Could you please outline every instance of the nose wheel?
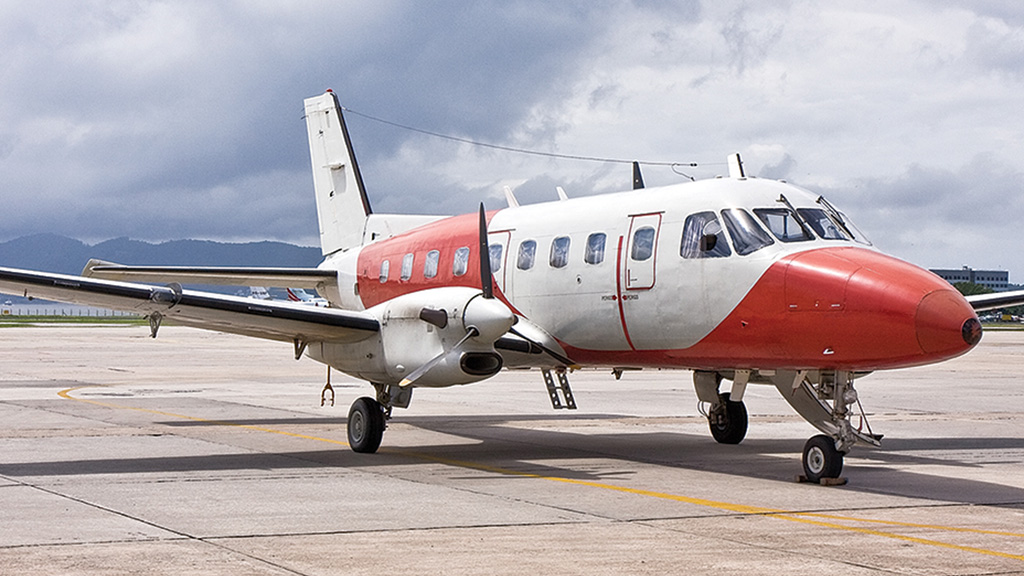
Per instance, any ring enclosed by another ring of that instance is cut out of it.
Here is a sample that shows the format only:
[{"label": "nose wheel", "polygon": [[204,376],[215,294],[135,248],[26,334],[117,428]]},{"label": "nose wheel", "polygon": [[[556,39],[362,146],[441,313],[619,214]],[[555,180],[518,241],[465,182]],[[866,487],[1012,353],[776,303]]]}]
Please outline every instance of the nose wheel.
[{"label": "nose wheel", "polygon": [[815,435],[807,441],[803,450],[802,460],[805,477],[808,482],[820,483],[824,480],[838,479],[843,469],[844,453],[836,449],[836,441],[831,437],[824,435]]}]

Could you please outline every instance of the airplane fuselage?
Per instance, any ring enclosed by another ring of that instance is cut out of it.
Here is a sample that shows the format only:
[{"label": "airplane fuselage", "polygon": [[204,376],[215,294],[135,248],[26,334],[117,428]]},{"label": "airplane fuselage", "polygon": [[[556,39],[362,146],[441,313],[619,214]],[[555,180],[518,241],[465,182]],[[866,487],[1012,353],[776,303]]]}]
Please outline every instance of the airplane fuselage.
[{"label": "airplane fuselage", "polygon": [[[719,369],[820,369],[862,371],[920,365],[961,355],[977,343],[977,319],[970,305],[941,277],[877,251],[834,209],[806,190],[782,182],[749,178],[724,178],[509,208],[489,213],[490,261],[498,297],[518,315],[543,328],[580,364],[596,366]],[[343,306],[366,310],[405,294],[445,286],[479,287],[476,214],[450,217],[327,259],[324,265],[338,270]],[[715,248],[701,251],[701,236],[716,236]]]}]

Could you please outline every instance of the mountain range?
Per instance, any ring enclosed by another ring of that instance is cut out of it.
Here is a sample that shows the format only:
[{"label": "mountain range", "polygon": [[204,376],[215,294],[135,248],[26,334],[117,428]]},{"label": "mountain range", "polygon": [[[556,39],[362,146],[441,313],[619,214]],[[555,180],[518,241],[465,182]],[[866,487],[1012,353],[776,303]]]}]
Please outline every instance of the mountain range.
[{"label": "mountain range", "polygon": [[201,240],[176,240],[155,244],[127,238],[118,238],[90,245],[78,240],[54,234],[45,233],[22,237],[0,243],[0,267],[7,267],[79,275],[90,257],[123,264],[144,265],[181,265],[259,267],[273,266],[288,267],[315,267],[322,259],[320,248],[299,246],[280,242],[225,243]]},{"label": "mountain range", "polygon": [[278,242],[226,243],[201,240],[176,240],[156,244],[125,238],[118,238],[92,245],[64,236],[46,233],[27,236],[0,243],[0,266],[79,275],[90,257],[123,264],[144,265],[250,266],[315,267],[322,259],[320,248],[299,246]]}]

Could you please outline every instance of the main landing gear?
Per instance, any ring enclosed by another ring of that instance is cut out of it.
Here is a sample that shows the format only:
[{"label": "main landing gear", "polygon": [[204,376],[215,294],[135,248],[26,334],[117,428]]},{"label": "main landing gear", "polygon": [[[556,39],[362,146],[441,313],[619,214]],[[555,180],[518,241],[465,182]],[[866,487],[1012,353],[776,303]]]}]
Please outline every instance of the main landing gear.
[{"label": "main landing gear", "polygon": [[412,387],[402,388],[396,385],[374,384],[377,392],[377,398],[361,397],[354,401],[348,414],[347,429],[348,442],[352,450],[358,453],[375,453],[380,447],[385,429],[394,407],[407,408],[411,399]]},{"label": "main landing gear", "polygon": [[383,406],[377,400],[367,397],[360,397],[352,405],[348,414],[347,431],[348,441],[352,450],[358,453],[375,453],[381,444],[384,431],[386,427],[386,418]]},{"label": "main landing gear", "polygon": [[719,398],[719,403],[711,408],[707,415],[712,436],[718,442],[724,444],[739,444],[745,436],[748,426],[748,416],[744,403],[740,401],[732,401],[729,393],[720,393]]},{"label": "main landing gear", "polygon": [[[694,382],[698,397],[701,402],[700,408],[701,412],[708,420],[710,430],[713,437],[717,442],[724,444],[739,444],[744,438],[748,428],[748,415],[742,398],[745,381],[741,387],[733,386],[733,392],[718,393],[723,376],[716,372],[694,372]],[[704,410],[704,405],[710,405],[709,410]]]}]

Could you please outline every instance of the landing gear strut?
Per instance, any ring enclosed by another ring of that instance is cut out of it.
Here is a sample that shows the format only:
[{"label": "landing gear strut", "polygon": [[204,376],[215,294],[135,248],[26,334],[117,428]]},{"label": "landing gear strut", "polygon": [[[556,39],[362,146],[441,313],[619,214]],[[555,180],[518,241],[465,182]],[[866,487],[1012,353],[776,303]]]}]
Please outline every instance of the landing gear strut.
[{"label": "landing gear strut", "polygon": [[[844,456],[857,442],[878,447],[882,436],[872,432],[854,386],[854,374],[846,371],[794,372],[778,371],[772,381],[792,407],[811,424],[824,433],[810,438],[805,445],[802,456],[804,476],[809,482],[834,484],[833,480],[841,480]],[[851,417],[859,419],[858,427],[853,427]]]}]

